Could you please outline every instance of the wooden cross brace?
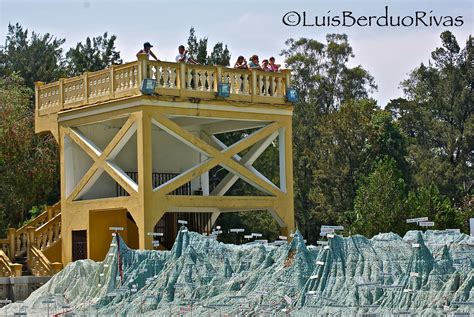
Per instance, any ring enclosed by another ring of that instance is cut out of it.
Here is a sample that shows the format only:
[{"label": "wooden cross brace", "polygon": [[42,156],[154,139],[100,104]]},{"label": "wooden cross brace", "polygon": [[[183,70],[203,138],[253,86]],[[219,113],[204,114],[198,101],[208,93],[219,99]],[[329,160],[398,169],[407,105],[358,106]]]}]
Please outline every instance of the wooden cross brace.
[{"label": "wooden cross brace", "polygon": [[138,185],[117,165],[113,161],[118,154],[135,132],[137,128],[136,119],[136,115],[132,114],[103,151],[100,150],[93,142],[88,139],[78,130],[74,128],[65,128],[64,133],[73,141],[88,155],[92,158],[93,164],[74,188],[67,199],[70,202],[80,197],[88,191],[102,174],[104,170],[121,186],[133,197],[137,197]]},{"label": "wooden cross brace", "polygon": [[159,113],[152,113],[152,123],[159,127],[182,142],[206,156],[208,158],[199,164],[191,168],[174,178],[154,189],[157,195],[165,195],[169,193],[197,177],[208,171],[215,166],[220,165],[258,189],[272,196],[280,196],[284,194],[279,188],[265,178],[255,173],[247,166],[235,160],[234,156],[245,149],[275,133],[278,129],[282,127],[282,123],[278,122],[274,122],[260,129],[229,147],[221,150],[211,145],[178,125],[164,115]]}]

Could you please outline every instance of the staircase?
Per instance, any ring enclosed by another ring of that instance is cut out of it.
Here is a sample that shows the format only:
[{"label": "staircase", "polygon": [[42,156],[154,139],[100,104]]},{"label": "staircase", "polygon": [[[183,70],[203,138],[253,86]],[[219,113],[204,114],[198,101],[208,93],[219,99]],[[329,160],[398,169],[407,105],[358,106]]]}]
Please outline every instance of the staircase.
[{"label": "staircase", "polygon": [[[58,203],[52,206],[48,206],[45,211],[19,229],[11,228],[7,230],[7,239],[0,239],[0,277],[9,277],[30,275],[39,276],[47,276],[52,275],[62,269],[62,263],[58,262],[61,256],[61,213],[60,204]],[[56,262],[50,259],[58,260]]]}]

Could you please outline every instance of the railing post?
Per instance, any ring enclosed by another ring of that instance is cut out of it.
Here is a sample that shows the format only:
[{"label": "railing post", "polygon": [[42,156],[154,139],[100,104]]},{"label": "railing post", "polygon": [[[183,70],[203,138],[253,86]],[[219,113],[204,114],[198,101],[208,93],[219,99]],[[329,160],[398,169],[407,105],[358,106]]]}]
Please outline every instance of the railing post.
[{"label": "railing post", "polygon": [[115,65],[111,65],[110,67],[110,71],[109,75],[110,79],[110,84],[109,88],[110,90],[109,94],[110,98],[114,98],[115,94],[115,88],[114,75],[115,77],[114,71]]},{"label": "railing post", "polygon": [[143,79],[148,78],[148,69],[147,64],[148,58],[147,54],[143,53],[141,53],[137,55],[137,56],[139,63],[139,73],[138,71],[139,77],[139,86],[140,86]]},{"label": "railing post", "polygon": [[47,206],[46,208],[47,214],[47,221],[48,221],[54,217],[53,212],[53,208],[51,206]]},{"label": "railing post", "polygon": [[27,232],[27,239],[28,237],[27,244],[27,259],[28,263],[30,262],[31,258],[31,249],[34,245],[35,237],[35,232],[36,228],[32,226],[29,226],[26,228]]},{"label": "railing post", "polygon": [[252,81],[251,85],[252,89],[252,93],[250,94],[254,95],[257,95],[257,74],[256,70],[252,70]]},{"label": "railing post", "polygon": [[[285,74],[285,89],[290,87],[291,83],[291,71],[287,69],[286,69],[281,72]],[[287,91],[282,92],[285,94],[286,92]]]},{"label": "railing post", "polygon": [[64,101],[64,80],[65,79],[61,78],[59,80],[59,108],[62,109],[63,109]]},{"label": "railing post", "polygon": [[180,65],[180,70],[178,79],[179,83],[179,87],[183,92],[186,87],[186,64],[184,63],[179,63]]},{"label": "railing post", "polygon": [[89,91],[88,80],[88,72],[85,72],[83,75],[84,94],[84,104],[88,104]]},{"label": "railing post", "polygon": [[217,66],[217,75],[214,81],[214,91],[218,91],[218,84],[222,79],[222,68],[221,66]]},{"label": "railing post", "polygon": [[16,240],[16,229],[14,228],[8,228],[7,231],[7,236],[9,243],[9,257],[12,262],[15,262]]},{"label": "railing post", "polygon": [[38,82],[35,82],[35,105],[36,115],[39,116],[40,104],[40,87],[44,85],[45,83],[40,81],[36,81]]},{"label": "railing post", "polygon": [[15,278],[16,277],[22,276],[22,269],[23,265],[18,263],[13,263],[11,266],[13,270]]}]

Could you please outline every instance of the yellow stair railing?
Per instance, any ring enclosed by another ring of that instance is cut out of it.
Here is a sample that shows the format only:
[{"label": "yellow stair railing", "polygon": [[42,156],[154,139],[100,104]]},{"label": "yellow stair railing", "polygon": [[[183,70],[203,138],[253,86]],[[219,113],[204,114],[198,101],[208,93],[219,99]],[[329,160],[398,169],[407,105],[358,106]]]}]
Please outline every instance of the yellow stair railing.
[{"label": "yellow stair railing", "polygon": [[17,276],[21,275],[22,269],[22,264],[14,262],[21,258],[26,258],[26,267],[33,275],[37,276],[52,275],[57,272],[62,268],[62,264],[58,262],[51,262],[45,254],[51,248],[61,243],[61,215],[60,202],[52,206],[48,206],[45,211],[26,224],[18,229],[10,228],[7,231],[7,239],[0,239],[0,276]]}]

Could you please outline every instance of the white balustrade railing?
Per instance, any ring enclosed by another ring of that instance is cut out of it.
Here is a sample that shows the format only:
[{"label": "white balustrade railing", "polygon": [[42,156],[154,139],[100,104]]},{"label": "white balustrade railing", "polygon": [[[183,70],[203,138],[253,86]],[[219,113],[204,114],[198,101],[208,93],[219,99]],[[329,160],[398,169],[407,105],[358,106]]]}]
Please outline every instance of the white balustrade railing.
[{"label": "white balustrade railing", "polygon": [[209,99],[216,98],[217,87],[218,83],[228,83],[230,87],[230,98],[239,101],[254,101],[259,103],[280,104],[285,103],[285,92],[290,80],[290,73],[288,69],[278,73],[253,70],[247,70],[228,68],[219,66],[197,65],[181,63],[150,61],[144,56],[139,55],[138,61],[120,65],[113,65],[106,69],[95,72],[87,72],[80,76],[62,79],[57,82],[48,84],[36,82],[36,107],[38,116],[57,112],[61,110],[83,106],[100,101],[129,96],[140,95],[140,84],[144,78],[151,78],[156,80],[156,92],[161,95],[180,96],[186,98],[192,97]]}]

